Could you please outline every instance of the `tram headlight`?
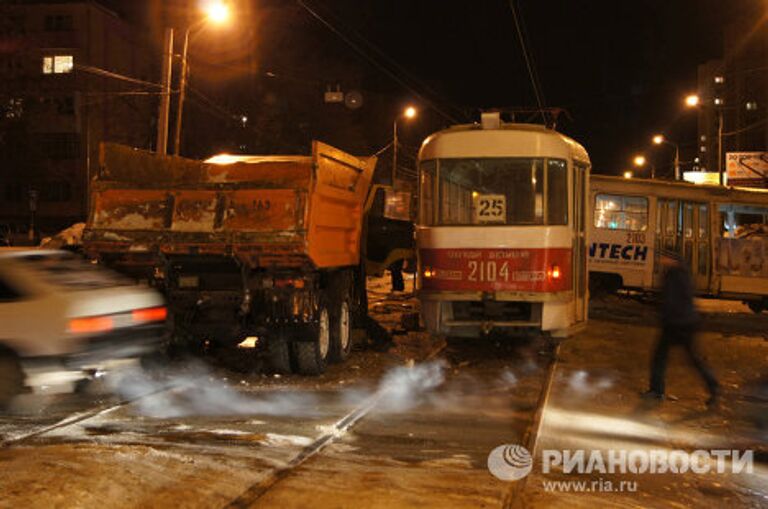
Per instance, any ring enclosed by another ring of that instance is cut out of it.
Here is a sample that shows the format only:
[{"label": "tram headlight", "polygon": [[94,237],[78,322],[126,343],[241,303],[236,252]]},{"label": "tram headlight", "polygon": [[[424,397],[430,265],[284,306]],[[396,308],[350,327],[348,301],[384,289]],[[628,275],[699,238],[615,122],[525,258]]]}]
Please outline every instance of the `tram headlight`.
[{"label": "tram headlight", "polygon": [[429,279],[429,278],[433,278],[435,276],[435,272],[431,267],[425,266],[423,272],[423,277]]},{"label": "tram headlight", "polygon": [[562,277],[562,273],[560,268],[557,264],[553,264],[549,269],[547,272],[548,278],[552,280],[558,280]]}]

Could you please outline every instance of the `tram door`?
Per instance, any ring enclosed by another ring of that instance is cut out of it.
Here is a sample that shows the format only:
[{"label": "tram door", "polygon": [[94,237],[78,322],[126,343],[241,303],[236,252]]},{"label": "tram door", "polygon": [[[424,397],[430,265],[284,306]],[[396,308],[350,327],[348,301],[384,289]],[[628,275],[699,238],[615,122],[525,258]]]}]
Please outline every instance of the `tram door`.
[{"label": "tram door", "polygon": [[654,287],[661,287],[663,279],[663,268],[660,264],[660,250],[675,252],[682,256],[691,271],[696,289],[702,291],[707,290],[709,286],[711,262],[710,257],[710,220],[708,204],[704,203],[660,199],[657,204],[656,239],[656,252],[654,260]]},{"label": "tram door", "polygon": [[574,200],[573,220],[574,234],[574,283],[576,312],[574,317],[578,323],[587,319],[587,268],[586,245],[586,214],[587,192],[587,167],[576,164],[574,168]]}]

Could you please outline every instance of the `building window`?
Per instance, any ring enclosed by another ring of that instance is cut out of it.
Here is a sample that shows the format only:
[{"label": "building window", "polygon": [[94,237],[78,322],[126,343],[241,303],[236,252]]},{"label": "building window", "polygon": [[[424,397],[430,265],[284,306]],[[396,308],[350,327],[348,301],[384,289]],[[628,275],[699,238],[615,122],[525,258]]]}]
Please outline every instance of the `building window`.
[{"label": "building window", "polygon": [[45,17],[45,31],[69,31],[73,30],[73,17],[70,15],[49,15]]},{"label": "building window", "polygon": [[42,67],[43,74],[56,74],[71,73],[74,66],[74,60],[72,55],[57,55],[53,56],[43,56]]},{"label": "building window", "polygon": [[9,120],[17,120],[21,118],[23,114],[23,102],[24,102],[22,98],[10,98],[4,106],[2,110],[2,116]]}]

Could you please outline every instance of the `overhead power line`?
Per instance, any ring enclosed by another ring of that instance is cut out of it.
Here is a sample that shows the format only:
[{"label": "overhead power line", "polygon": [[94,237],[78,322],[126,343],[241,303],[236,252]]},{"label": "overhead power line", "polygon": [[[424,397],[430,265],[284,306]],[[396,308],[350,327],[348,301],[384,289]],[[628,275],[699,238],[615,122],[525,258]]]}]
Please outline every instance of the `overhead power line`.
[{"label": "overhead power line", "polygon": [[532,58],[529,54],[526,41],[522,31],[520,22],[515,4],[515,0],[509,0],[509,5],[512,12],[515,27],[527,69],[538,107],[542,114],[542,117],[544,115],[545,105],[543,95],[540,90],[538,79],[533,65]]},{"label": "overhead power line", "polygon": [[445,110],[433,101],[416,90],[405,80],[395,72],[383,65],[370,55],[356,43],[338,29],[324,17],[302,0],[297,0],[298,4],[341,39],[348,45],[372,64],[378,68],[399,84],[412,93],[418,99],[426,104],[447,120],[456,123],[460,123],[459,119]]},{"label": "overhead power line", "polygon": [[75,69],[92,74],[114,79],[150,87],[163,88],[161,84],[151,82],[123,75],[93,66],[75,64]]}]

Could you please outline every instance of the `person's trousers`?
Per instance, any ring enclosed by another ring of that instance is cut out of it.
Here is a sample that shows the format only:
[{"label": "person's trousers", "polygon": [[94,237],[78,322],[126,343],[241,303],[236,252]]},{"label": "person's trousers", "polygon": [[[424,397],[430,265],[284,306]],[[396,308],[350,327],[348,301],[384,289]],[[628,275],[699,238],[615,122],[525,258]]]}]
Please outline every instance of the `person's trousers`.
[{"label": "person's trousers", "polygon": [[696,330],[694,326],[664,326],[652,360],[650,389],[659,394],[665,394],[665,377],[668,357],[670,348],[675,345],[681,346],[686,352],[693,366],[705,382],[711,395],[717,394],[718,383],[711,371],[701,358],[695,346],[695,334]]},{"label": "person's trousers", "polygon": [[404,284],[404,280],[402,270],[403,270],[404,260],[400,259],[391,264],[389,268],[391,275],[391,283],[392,291],[404,291],[405,287]]}]

